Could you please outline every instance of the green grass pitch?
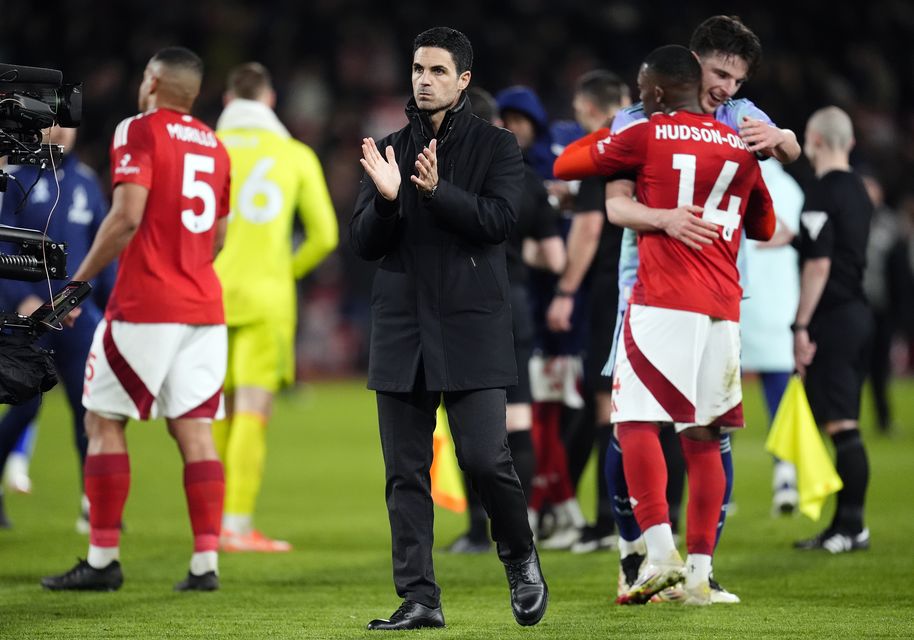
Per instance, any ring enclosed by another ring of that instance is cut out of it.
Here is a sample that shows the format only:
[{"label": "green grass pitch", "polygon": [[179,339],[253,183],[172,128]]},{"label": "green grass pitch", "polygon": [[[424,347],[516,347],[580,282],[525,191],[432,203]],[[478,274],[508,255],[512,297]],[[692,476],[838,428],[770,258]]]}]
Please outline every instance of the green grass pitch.
[{"label": "green grass pitch", "polygon": [[[162,423],[133,423],[128,429],[133,474],[122,545],[125,585],[116,593],[49,593],[38,586],[40,576],[65,570],[86,553],[87,539],[74,531],[79,495],[69,416],[59,391],[46,397],[32,472],[34,495],[6,497],[7,511],[16,528],[0,532],[0,638],[373,638],[364,628],[370,618],[388,616],[399,603],[392,587],[388,529],[374,399],[361,382],[313,384],[281,396],[270,428],[268,464],[256,522],[268,534],[289,539],[296,549],[288,555],[221,555],[222,590],[215,593],[174,594],[171,585],[185,574],[192,543],[182,488],[179,456]],[[551,593],[550,609],[542,623],[535,628],[519,628],[511,618],[505,576],[496,558],[435,555],[448,629],[414,632],[415,637],[462,638],[914,638],[914,599],[909,591],[914,573],[914,382],[905,379],[892,387],[899,429],[892,439],[875,434],[869,409],[864,410],[863,429],[872,465],[867,517],[873,540],[871,551],[837,556],[792,551],[792,540],[815,533],[823,524],[800,518],[773,519],[770,515],[770,460],[763,450],[764,416],[758,384],[746,382],[746,412],[751,427],[734,438],[737,511],[730,519],[715,561],[716,577],[744,600],[742,604],[694,610],[671,604],[621,608],[612,604],[618,561],[615,551],[580,556],[558,551],[541,554]],[[436,547],[443,547],[463,530],[465,516],[437,510]],[[592,465],[581,486],[585,512],[594,512]]]}]

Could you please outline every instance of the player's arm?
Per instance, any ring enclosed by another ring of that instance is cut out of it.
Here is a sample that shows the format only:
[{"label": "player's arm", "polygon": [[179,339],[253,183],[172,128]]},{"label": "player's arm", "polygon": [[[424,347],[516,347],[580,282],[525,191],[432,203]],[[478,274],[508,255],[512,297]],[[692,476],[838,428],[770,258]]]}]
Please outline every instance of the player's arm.
[{"label": "player's arm", "polygon": [[711,244],[719,236],[718,226],[700,218],[703,208],[695,205],[686,205],[671,209],[653,209],[628,197],[615,197],[607,200],[607,215],[612,223],[640,232],[662,232],[696,250],[701,250],[702,246]]},{"label": "player's arm", "polygon": [[147,187],[135,183],[126,182],[116,185],[113,195],[111,209],[101,224],[89,251],[73,277],[74,280],[91,280],[120,254],[134,236],[142,220],[149,191]]},{"label": "player's arm", "polygon": [[306,234],[305,239],[295,252],[292,264],[294,278],[301,278],[311,271],[330,253],[337,247],[339,240],[339,233],[336,215],[319,160],[311,149],[302,145],[301,163],[302,169],[302,182],[298,197],[298,212]]},{"label": "player's arm", "polygon": [[561,154],[554,162],[553,171],[556,178],[563,180],[574,180],[605,174],[595,161],[591,148],[596,144],[610,138],[609,128],[603,128],[587,135],[567,145]]},{"label": "player's arm", "polygon": [[777,218],[775,214],[773,202],[762,177],[760,169],[758,171],[756,181],[751,191],[748,199],[744,217],[744,227],[747,238],[754,240],[767,241],[773,237],[777,226]]}]

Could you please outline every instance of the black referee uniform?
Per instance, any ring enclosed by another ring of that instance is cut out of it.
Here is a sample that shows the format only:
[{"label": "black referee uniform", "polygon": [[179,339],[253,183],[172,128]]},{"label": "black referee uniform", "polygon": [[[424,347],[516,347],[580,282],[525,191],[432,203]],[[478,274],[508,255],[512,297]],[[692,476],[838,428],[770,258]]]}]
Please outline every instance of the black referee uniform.
[{"label": "black referee uniform", "polygon": [[[860,177],[851,171],[834,170],[823,175],[807,189],[798,244],[801,268],[808,259],[829,258],[831,266],[825,287],[808,326],[810,340],[816,344],[816,352],[806,375],[805,386],[814,417],[820,428],[833,421],[858,421],[862,387],[867,370],[874,323],[863,289],[863,274],[866,262],[866,252],[873,207]],[[836,468],[845,486],[838,495],[838,505],[831,526],[806,547],[813,548],[816,542],[834,552],[848,550],[852,548],[833,549],[823,543],[831,534],[840,533],[854,549],[869,545],[863,522],[863,507],[869,472],[866,455],[858,428],[832,434],[837,454]]]}]

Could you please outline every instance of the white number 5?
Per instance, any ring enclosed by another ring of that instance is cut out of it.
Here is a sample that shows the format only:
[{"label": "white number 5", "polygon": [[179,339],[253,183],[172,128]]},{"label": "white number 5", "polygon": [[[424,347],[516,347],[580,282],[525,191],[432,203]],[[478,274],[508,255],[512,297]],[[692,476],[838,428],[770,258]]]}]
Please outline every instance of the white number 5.
[{"label": "white number 5", "polygon": [[190,199],[200,198],[203,203],[202,213],[197,214],[190,208],[182,210],[181,219],[184,226],[194,234],[207,232],[214,225],[216,214],[216,200],[212,185],[196,178],[198,173],[214,174],[215,162],[213,157],[187,153],[184,158],[182,195]]}]

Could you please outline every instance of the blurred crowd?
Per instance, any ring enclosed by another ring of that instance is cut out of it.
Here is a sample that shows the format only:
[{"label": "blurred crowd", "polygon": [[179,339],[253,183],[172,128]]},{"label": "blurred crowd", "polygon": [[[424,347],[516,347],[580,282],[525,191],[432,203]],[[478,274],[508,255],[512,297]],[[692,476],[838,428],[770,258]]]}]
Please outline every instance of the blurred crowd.
[{"label": "blurred crowd", "polygon": [[[609,68],[633,84],[638,64],[646,52],[663,43],[687,43],[692,27],[719,8],[708,2],[584,1],[509,0],[499,3],[464,2],[445,5],[406,0],[391,5],[350,0],[266,0],[256,3],[227,0],[127,2],[73,0],[47,4],[5,3],[0,40],[0,61],[61,69],[66,80],[85,82],[84,114],[77,147],[81,159],[107,178],[108,146],[116,123],[135,111],[139,73],[152,53],[165,45],[180,44],[199,52],[208,68],[196,115],[212,126],[221,109],[227,71],[238,63],[257,59],[272,71],[278,93],[278,112],[293,134],[319,152],[342,230],[347,225],[360,178],[360,141],[363,136],[383,134],[406,123],[403,108],[410,93],[409,74],[412,36],[429,26],[446,25],[461,29],[471,38],[475,51],[473,83],[494,92],[521,83],[539,92],[551,120],[571,119],[570,99],[575,78],[590,68]],[[765,4],[732,7],[765,43],[761,70],[740,95],[759,101],[778,124],[800,133],[813,109],[835,103],[851,114],[858,142],[851,161],[881,196],[872,243],[869,294],[888,331],[886,352],[892,372],[909,371],[914,355],[906,336],[914,335],[910,273],[914,267],[914,188],[906,179],[914,170],[914,59],[909,43],[914,30],[914,4],[900,0],[878,0],[861,4],[812,1],[792,5],[786,15]],[[302,285],[298,377],[346,375],[362,371],[366,356],[369,293],[373,266],[357,260],[342,241],[340,250]],[[803,184],[812,177],[808,164],[801,160],[788,169]]]}]

